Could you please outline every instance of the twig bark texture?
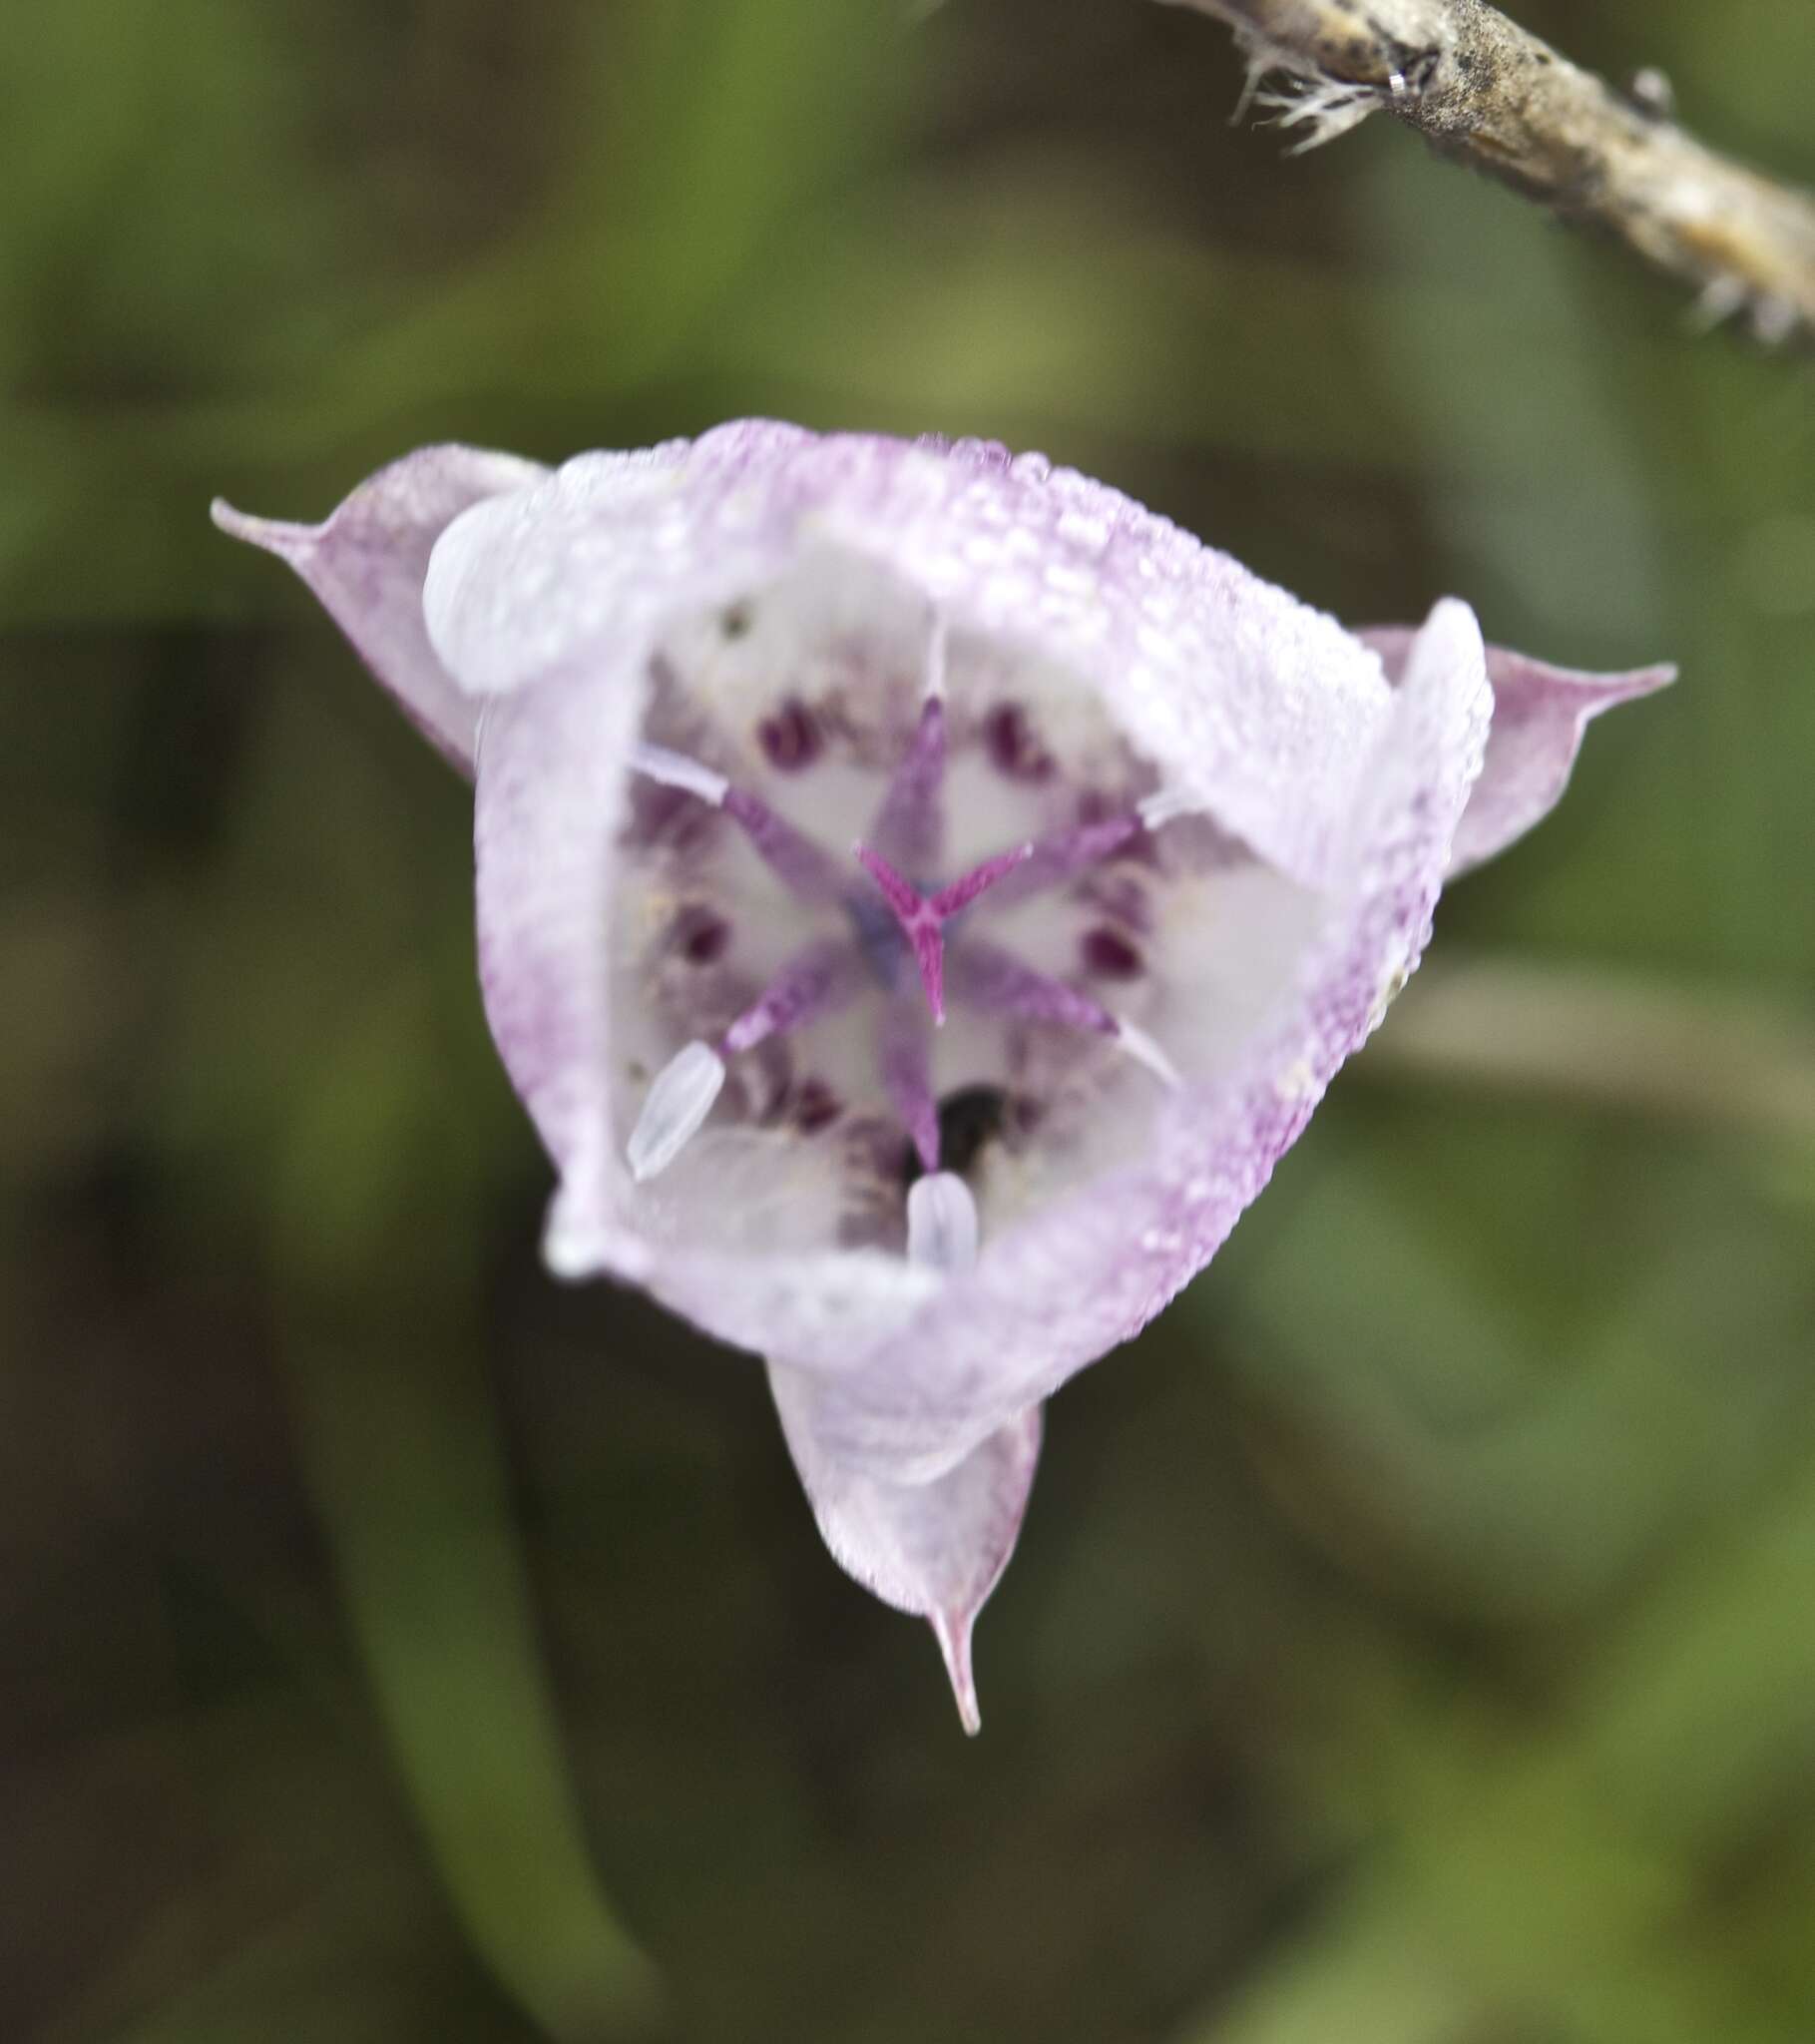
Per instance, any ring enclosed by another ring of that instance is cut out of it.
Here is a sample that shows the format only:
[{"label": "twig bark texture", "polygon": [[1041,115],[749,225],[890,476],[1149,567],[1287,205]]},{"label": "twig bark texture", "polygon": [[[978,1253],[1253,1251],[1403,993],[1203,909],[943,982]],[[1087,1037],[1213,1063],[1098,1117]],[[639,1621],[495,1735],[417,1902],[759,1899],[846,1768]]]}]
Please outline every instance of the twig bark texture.
[{"label": "twig bark texture", "polygon": [[1624,95],[1575,65],[1482,0],[1179,0],[1232,26],[1248,53],[1252,78],[1281,73],[1295,82],[1297,96],[1283,107],[1283,121],[1306,128],[1308,143],[1328,139],[1378,108],[1420,131],[1442,153],[1487,172],[1565,217],[1608,230],[1656,267],[1692,287],[1710,320],[1744,314],[1765,340],[1815,339],[1815,196],[1772,181],[1707,149],[1668,118],[1667,94]]}]

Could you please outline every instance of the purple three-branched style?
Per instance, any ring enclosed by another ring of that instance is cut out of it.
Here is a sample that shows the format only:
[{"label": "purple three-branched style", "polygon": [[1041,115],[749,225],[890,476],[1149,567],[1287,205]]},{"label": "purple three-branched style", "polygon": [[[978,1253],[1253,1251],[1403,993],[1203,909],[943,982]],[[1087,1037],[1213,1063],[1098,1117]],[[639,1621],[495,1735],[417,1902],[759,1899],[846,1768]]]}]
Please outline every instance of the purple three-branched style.
[{"label": "purple three-branched style", "polygon": [[972,1730],[971,1627],[1013,1550],[1033,1476],[1045,1397],[1147,1320],[1208,1260],[1420,957],[1444,878],[1506,846],[1559,799],[1589,718],[1668,679],[1667,669],[1592,677],[1486,648],[1468,607],[1446,599],[1421,629],[1350,633],[1107,487],[993,446],[833,436],[751,421],[640,453],[584,455],[558,471],[461,447],[428,448],[371,478],[320,527],[266,523],[218,506],[221,524],[291,562],[431,741],[475,778],[480,980],[495,1040],[560,1174],[544,1251],[557,1273],[632,1280],[724,1340],[763,1355],[788,1441],[833,1555],[881,1598],[930,1619]]}]

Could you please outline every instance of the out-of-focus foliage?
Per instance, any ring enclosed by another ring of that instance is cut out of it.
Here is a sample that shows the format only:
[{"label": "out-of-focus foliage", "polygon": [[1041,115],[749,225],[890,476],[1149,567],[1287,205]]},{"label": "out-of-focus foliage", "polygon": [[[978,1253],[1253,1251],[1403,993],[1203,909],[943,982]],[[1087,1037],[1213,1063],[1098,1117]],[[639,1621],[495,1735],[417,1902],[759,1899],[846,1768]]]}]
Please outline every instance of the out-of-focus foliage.
[{"label": "out-of-focus foliage", "polygon": [[[0,215],[0,1288],[1,1996],[7,2034],[42,2044],[336,2044],[629,2036],[661,1990],[675,2039],[1341,2044],[1803,2044],[1815,2030],[1815,441],[1808,369],[1689,331],[1662,289],[1376,123],[1309,161],[1225,123],[1239,68],[1214,27],[1134,0],[955,0],[935,12],[841,0],[60,2],[9,22]],[[1104,474],[1348,618],[1408,618],[1454,587],[1501,639],[1580,664],[1679,658],[1680,688],[1594,733],[1571,799],[1531,842],[1445,900],[1436,959],[1212,1271],[1150,1334],[1060,1398],[1021,1556],[981,1630],[986,1735],[960,1739],[929,1641],[846,1583],[820,1551],[753,1368],[611,1290],[561,1291],[534,1263],[546,1171],[490,1054],[472,984],[466,797],[274,569],[210,531],[207,497],[313,516],[388,456],[443,435],[555,457],[767,410],[817,423],[992,433]],[[1809,178],[1815,39],[1803,0],[1561,6],[1525,14],[1603,67],[1663,64],[1692,120],[1787,175]]]}]

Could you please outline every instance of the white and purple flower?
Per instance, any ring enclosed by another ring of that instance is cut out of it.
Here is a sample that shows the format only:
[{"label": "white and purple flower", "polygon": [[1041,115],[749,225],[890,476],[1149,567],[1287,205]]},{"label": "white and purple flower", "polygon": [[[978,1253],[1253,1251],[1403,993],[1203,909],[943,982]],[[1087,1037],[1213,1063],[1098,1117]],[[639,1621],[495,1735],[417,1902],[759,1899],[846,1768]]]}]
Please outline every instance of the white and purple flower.
[{"label": "white and purple flower", "polygon": [[479,973],[497,1046],[560,1172],[544,1247],[556,1273],[631,1280],[725,1341],[765,1356],[786,1435],[832,1554],[878,1597],[932,1622],[967,1726],[976,1729],[971,1627],[1012,1552],[1035,1467],[1044,1398],[1150,1318],[1207,1262],[1419,959],[1444,878],[1506,846],[1559,799],[1589,717],[1670,679],[1667,668],[1589,677],[1485,648],[1468,606],[1446,599],[1421,629],[1352,634],[1108,487],[993,446],[834,436],[752,421],[637,454],[586,454],[558,470],[455,446],[423,450],[379,473],[315,528],[215,512],[224,528],[288,560],[429,739],[475,779]]}]

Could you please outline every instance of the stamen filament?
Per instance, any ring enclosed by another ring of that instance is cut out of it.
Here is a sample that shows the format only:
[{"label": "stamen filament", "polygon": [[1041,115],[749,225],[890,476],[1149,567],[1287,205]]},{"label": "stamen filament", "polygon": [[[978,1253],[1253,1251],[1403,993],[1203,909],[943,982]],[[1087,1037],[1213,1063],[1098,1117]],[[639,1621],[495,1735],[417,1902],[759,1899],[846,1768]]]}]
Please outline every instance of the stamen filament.
[{"label": "stamen filament", "polygon": [[997,898],[1000,906],[1020,903],[1112,856],[1143,828],[1143,818],[1136,812],[1098,821],[1075,825],[1032,841],[1019,868]]},{"label": "stamen filament", "polygon": [[1118,1033],[1117,1019],[1108,1009],[1080,989],[1039,972],[1002,947],[968,939],[954,957],[953,996],[986,1012],[1014,1015],[1026,1019],[1111,1037]]},{"label": "stamen filament", "polygon": [[893,1108],[908,1133],[924,1172],[930,1174],[940,1169],[941,1143],[938,1106],[932,1089],[929,1040],[925,1014],[909,996],[894,998],[885,1017],[882,1053],[882,1079]]},{"label": "stamen filament", "polygon": [[660,746],[640,743],[631,749],[631,769],[661,784],[682,790],[723,811],[738,824],[758,854],[797,899],[816,905],[840,899],[845,889],[844,867],[755,795],[690,757]]},{"label": "stamen filament", "polygon": [[925,868],[937,862],[943,836],[944,816],[942,799],[947,760],[947,726],[943,694],[930,693],[925,699],[916,731],[887,790],[870,834],[891,858],[912,868]]},{"label": "stamen filament", "polygon": [[1183,816],[1205,813],[1199,798],[1175,787],[1162,788],[1139,800],[1132,812],[1072,826],[1034,841],[1024,866],[998,899],[1003,905],[1022,902],[1043,889],[1066,880],[1113,855],[1142,830],[1153,831]]},{"label": "stamen filament", "polygon": [[671,1059],[654,1081],[626,1147],[632,1176],[641,1184],[668,1169],[702,1126],[726,1081],[726,1058],[751,1049],[771,1036],[798,1029],[843,1007],[865,984],[860,958],[847,940],[825,939],[807,947],[787,963],[757,1000],[732,1022],[715,1049],[702,1041],[692,1040]]},{"label": "stamen filament", "polygon": [[952,990],[955,998],[987,1011],[1110,1037],[1119,1048],[1170,1088],[1182,1084],[1178,1073],[1157,1043],[1144,1031],[1116,1014],[1079,989],[1035,970],[1004,948],[969,940],[954,956]]},{"label": "stamen filament", "polygon": [[721,1040],[720,1049],[726,1057],[747,1051],[773,1035],[789,1033],[833,1013],[847,1005],[864,983],[859,957],[847,939],[821,939],[809,945],[784,964],[760,997],[732,1022]]},{"label": "stamen filament", "polygon": [[799,900],[817,905],[841,899],[846,887],[845,870],[832,856],[752,793],[733,785],[728,788],[722,806],[745,833],[757,853]]}]

